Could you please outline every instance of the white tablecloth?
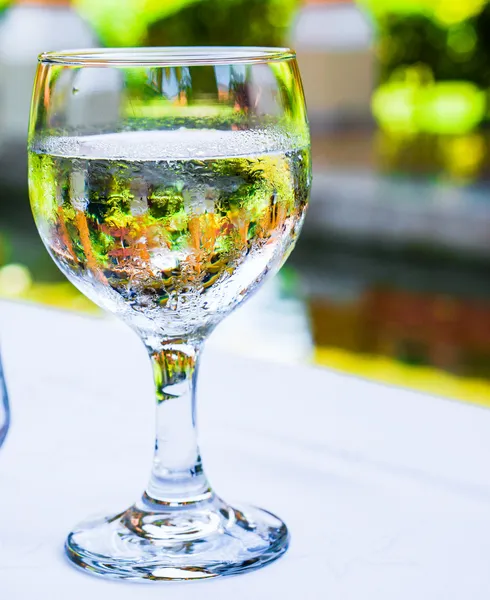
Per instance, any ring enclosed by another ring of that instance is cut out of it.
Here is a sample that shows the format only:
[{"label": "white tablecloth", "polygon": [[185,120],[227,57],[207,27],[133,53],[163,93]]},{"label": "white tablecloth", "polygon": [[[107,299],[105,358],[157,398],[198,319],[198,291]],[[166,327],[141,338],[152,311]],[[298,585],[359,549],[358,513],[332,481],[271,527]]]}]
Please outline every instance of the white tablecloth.
[{"label": "white tablecloth", "polygon": [[12,428],[0,455],[0,599],[5,600],[192,599],[411,600],[487,600],[490,589],[490,412],[463,404],[357,380],[320,369],[287,366],[244,359],[213,349],[212,341],[203,361],[200,384],[202,448],[208,473],[216,489],[228,500],[238,499],[265,506],[285,519],[292,533],[292,545],[284,558],[264,569],[236,577],[192,583],[135,584],[102,580],[77,571],[65,561],[62,550],[65,533],[80,519],[103,508],[109,513],[127,507],[141,492],[148,476],[153,442],[153,407],[150,369],[144,351],[133,334],[120,324],[5,302],[0,305],[0,333],[12,407]]}]

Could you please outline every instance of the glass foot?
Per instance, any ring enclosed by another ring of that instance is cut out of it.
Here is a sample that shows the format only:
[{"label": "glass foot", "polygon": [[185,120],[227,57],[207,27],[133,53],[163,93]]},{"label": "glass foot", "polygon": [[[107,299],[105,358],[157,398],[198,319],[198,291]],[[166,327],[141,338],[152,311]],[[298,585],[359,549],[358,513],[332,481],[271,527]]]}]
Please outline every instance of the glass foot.
[{"label": "glass foot", "polygon": [[288,530],[282,521],[267,511],[253,507],[230,508],[219,500],[192,508],[183,507],[149,511],[135,505],[123,513],[109,518],[100,517],[83,523],[67,537],[66,550],[69,559],[76,565],[94,574],[115,578],[134,580],[191,580],[231,575],[258,568],[278,558],[286,551],[289,541]]}]

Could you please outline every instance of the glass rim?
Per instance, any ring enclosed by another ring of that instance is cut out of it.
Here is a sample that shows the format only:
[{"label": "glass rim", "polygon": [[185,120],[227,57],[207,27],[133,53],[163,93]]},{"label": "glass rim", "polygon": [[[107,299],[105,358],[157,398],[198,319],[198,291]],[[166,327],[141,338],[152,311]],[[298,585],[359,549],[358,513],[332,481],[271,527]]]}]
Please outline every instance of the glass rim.
[{"label": "glass rim", "polygon": [[286,47],[238,46],[169,46],[163,47],[106,48],[79,49],[43,52],[38,57],[39,63],[66,66],[91,67],[143,67],[152,66],[156,67],[201,66],[265,63],[283,61],[296,58],[296,52]]}]

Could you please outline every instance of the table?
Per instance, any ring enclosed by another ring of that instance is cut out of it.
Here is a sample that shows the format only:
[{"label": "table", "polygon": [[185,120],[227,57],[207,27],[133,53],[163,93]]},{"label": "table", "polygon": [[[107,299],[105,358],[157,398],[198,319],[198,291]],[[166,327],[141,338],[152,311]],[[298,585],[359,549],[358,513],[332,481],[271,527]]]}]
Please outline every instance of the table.
[{"label": "table", "polygon": [[287,555],[267,568],[237,577],[189,583],[135,584],[102,580],[77,571],[65,561],[62,551],[64,536],[71,526],[90,513],[123,509],[138,496],[146,482],[152,450],[153,409],[149,363],[133,332],[112,320],[95,319],[23,304],[0,303],[0,333],[13,413],[12,429],[0,454],[0,597],[5,600],[116,599],[189,598],[339,600],[487,599],[490,588],[490,411],[369,382],[325,370],[239,358],[210,344],[203,361],[200,381],[202,448],[210,480],[223,497],[258,503],[283,517],[291,529],[292,543]]}]

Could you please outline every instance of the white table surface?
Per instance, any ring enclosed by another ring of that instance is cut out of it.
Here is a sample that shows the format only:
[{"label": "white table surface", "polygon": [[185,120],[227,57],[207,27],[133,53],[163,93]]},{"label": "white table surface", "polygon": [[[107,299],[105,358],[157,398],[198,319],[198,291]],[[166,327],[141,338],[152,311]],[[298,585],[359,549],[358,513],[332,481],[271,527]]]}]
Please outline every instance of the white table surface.
[{"label": "white table surface", "polygon": [[196,599],[407,600],[487,600],[490,590],[490,412],[451,401],[366,382],[324,370],[243,359],[210,346],[203,361],[200,384],[202,448],[209,476],[216,489],[229,500],[239,499],[265,506],[285,519],[292,533],[292,546],[281,560],[263,569],[236,577],[189,583],[140,584],[106,581],[77,571],[64,560],[62,549],[65,534],[77,521],[91,513],[124,509],[141,493],[149,471],[153,440],[153,406],[149,364],[134,334],[117,323],[17,304],[1,303],[0,308],[0,334],[13,411],[12,428],[0,455],[0,600]]}]

